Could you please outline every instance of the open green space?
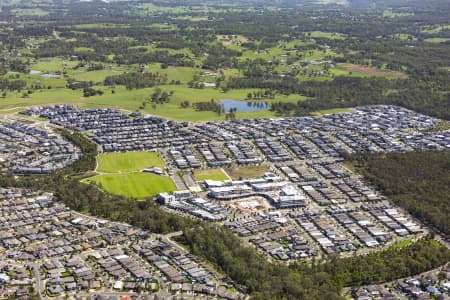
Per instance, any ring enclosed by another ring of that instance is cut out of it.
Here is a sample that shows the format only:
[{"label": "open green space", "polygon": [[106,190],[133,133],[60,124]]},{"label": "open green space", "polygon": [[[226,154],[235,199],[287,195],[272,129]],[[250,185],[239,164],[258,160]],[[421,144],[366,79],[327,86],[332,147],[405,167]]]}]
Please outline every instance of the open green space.
[{"label": "open green space", "polygon": [[32,8],[28,9],[16,9],[12,10],[12,14],[13,13],[17,16],[45,16],[49,15],[50,12],[39,8]]},{"label": "open green space", "polygon": [[356,110],[353,108],[335,108],[333,109],[319,110],[319,111],[311,113],[313,115],[319,115],[332,114],[341,113],[352,112]]},{"label": "open green space", "polygon": [[412,239],[404,239],[406,240],[402,240],[396,243],[391,247],[394,249],[401,249],[410,245],[414,242],[413,241]]},{"label": "open green space", "polygon": [[341,63],[336,66],[335,70],[334,68],[329,71],[337,76],[342,75],[356,77],[373,77],[371,76],[390,78],[394,79],[395,78],[406,78],[407,76],[406,74],[399,72],[386,69],[382,69],[366,66],[355,64],[345,63]]},{"label": "open green space", "polygon": [[449,30],[450,28],[450,24],[445,25],[429,26],[427,26],[423,27],[422,30],[423,33],[432,34],[440,33],[441,31],[445,30]]},{"label": "open green space", "polygon": [[65,60],[60,58],[54,57],[56,58],[45,58],[37,60],[35,63],[30,66],[30,69],[35,70],[37,70],[43,72],[55,72],[59,71],[62,72],[64,68],[71,68],[77,65],[78,61]]},{"label": "open green space", "polygon": [[215,180],[220,181],[228,180],[230,178],[224,172],[222,169],[197,169],[199,170],[194,170],[194,176],[197,181],[211,180]]},{"label": "open green space", "polygon": [[236,180],[242,177],[243,178],[248,178],[248,179],[261,177],[263,175],[267,172],[270,171],[267,165],[259,165],[255,166],[251,165],[249,166],[236,166],[232,168],[229,168],[225,169],[225,170],[233,180]]},{"label": "open green space", "polygon": [[165,191],[169,193],[177,189],[170,177],[156,175],[151,173],[143,173],[139,171],[145,168],[158,167],[163,169],[165,165],[163,160],[157,152],[151,152],[142,151],[138,152],[110,153],[99,154],[97,158],[98,166],[96,170],[98,175],[81,180],[84,182],[94,182],[110,193],[121,195],[138,199],[143,199]]},{"label": "open green space", "polygon": [[89,52],[94,52],[94,49],[89,47],[77,47],[73,50],[78,53]]},{"label": "open green space", "polygon": [[308,32],[306,33],[308,37],[317,38],[336,39],[345,39],[345,35],[340,33],[331,32],[315,31],[311,31],[313,32]]},{"label": "open green space", "polygon": [[158,152],[150,152],[143,151],[139,152],[110,153],[103,153],[98,156],[98,166],[96,171],[100,173],[107,173],[126,172],[139,171],[145,168],[155,167],[164,168],[165,165],[163,160],[160,156]]},{"label": "open green space", "polygon": [[88,182],[93,181],[99,185],[108,192],[138,199],[143,199],[147,197],[150,197],[162,192],[172,192],[176,190],[176,187],[172,180],[168,177],[145,173],[138,173],[116,174],[107,174],[94,176],[84,180],[84,182]]},{"label": "open green space", "polygon": [[[63,88],[37,91],[23,99],[23,93],[14,92],[10,92],[6,98],[1,99],[0,104],[0,109],[48,104],[57,104],[66,103],[79,105],[80,107],[95,108],[107,107],[134,111],[138,109],[144,101],[148,100],[155,89],[149,88],[134,90],[128,90],[121,86],[117,86],[113,89],[109,87],[98,86],[97,88],[103,90],[104,94],[100,96],[95,96],[87,98],[83,97],[82,92]],[[218,89],[212,88],[196,89],[181,85],[162,85],[161,89],[175,92],[168,103],[153,105],[149,104],[141,111],[144,113],[161,116],[170,119],[195,122],[211,120],[225,120],[225,114],[218,115],[214,112],[208,111],[197,111],[192,107],[195,102],[209,101],[213,99],[218,102],[222,99],[227,99],[244,100],[249,92],[255,91],[260,89],[241,89],[231,90],[225,93]],[[237,112],[235,117],[239,119],[243,118],[276,117],[275,113],[267,110],[262,110],[253,112]],[[288,96],[277,94],[275,98],[267,101],[297,102],[306,99],[303,96],[292,94]],[[188,108],[181,108],[181,103],[188,100],[190,104]]]},{"label": "open green space", "polygon": [[161,74],[166,74],[168,78],[169,82],[170,81],[174,80],[175,81],[179,80],[180,82],[185,83],[191,80],[195,74],[196,74],[200,73],[205,70],[189,67],[182,67],[178,66],[178,67],[169,66],[169,67],[165,69],[161,69],[159,63],[154,63],[156,64],[150,64],[146,66],[146,70],[150,72],[156,73],[157,72]]}]

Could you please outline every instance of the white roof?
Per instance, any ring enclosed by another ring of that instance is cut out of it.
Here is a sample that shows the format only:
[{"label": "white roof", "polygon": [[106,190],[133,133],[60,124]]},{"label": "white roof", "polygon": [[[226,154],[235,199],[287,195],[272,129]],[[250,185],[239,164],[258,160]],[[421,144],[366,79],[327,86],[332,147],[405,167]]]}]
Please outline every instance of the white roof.
[{"label": "white roof", "polygon": [[130,257],[127,255],[119,255],[114,258],[117,260],[119,260],[124,259]]},{"label": "white roof", "polygon": [[82,220],[83,222],[83,218],[79,217],[77,219],[76,217],[73,221],[72,219],[72,223],[77,224],[81,222]]}]

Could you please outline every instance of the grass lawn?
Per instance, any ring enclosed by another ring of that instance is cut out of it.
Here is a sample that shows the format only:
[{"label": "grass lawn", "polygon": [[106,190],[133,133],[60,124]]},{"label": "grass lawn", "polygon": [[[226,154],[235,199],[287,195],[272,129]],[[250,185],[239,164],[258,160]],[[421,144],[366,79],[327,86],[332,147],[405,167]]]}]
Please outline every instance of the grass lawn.
[{"label": "grass lawn", "polygon": [[197,181],[211,180],[224,181],[229,179],[229,177],[224,172],[222,169],[204,169],[200,170],[194,170],[194,176]]},{"label": "grass lawn", "polygon": [[408,246],[412,244],[413,243],[412,239],[406,239],[394,244],[392,247],[392,248],[396,249],[400,249]]},{"label": "grass lawn", "polygon": [[3,115],[9,114],[13,114],[19,112],[23,110],[23,108],[17,107],[18,108],[4,109],[0,109],[0,116]]},{"label": "grass lawn", "polygon": [[[99,108],[106,107],[134,111],[138,109],[144,101],[152,95],[154,88],[149,88],[134,90],[128,90],[122,86],[116,86],[113,93],[111,87],[94,86],[94,88],[104,90],[104,95],[86,98],[82,96],[82,91],[76,90],[75,91],[65,88],[53,88],[49,90],[45,89],[35,92],[26,98],[22,98],[22,93],[15,93],[9,92],[6,97],[1,99],[0,104],[0,110],[18,107],[28,107],[36,105],[53,104],[60,104],[64,103],[77,105],[81,108]],[[160,88],[165,91],[175,91],[169,103],[161,104],[153,106],[149,104],[141,111],[144,113],[155,115],[175,120],[197,122],[213,120],[225,120],[225,115],[219,115],[213,112],[201,111],[196,111],[191,105],[196,102],[209,101],[213,98],[217,101],[224,99],[244,100],[249,92],[255,91],[260,89],[247,89],[231,90],[225,93],[218,89],[211,88],[197,89],[193,89],[183,85],[164,85]],[[238,119],[245,118],[250,118],[275,117],[275,113],[267,110],[251,112],[239,112],[235,115]],[[266,100],[269,102],[274,101],[295,102],[306,99],[305,97],[293,94],[288,96],[277,94],[274,100]],[[87,72],[87,74],[92,73],[92,79],[104,76],[104,71]],[[184,109],[180,107],[181,102],[186,100],[190,102],[190,107]],[[79,76],[83,76],[80,72]]]},{"label": "grass lawn", "polygon": [[252,179],[250,178],[256,178],[260,177],[270,170],[269,169],[266,165],[260,165],[258,166],[238,166],[231,168],[229,168],[225,169],[225,170],[233,180],[236,180],[240,178],[240,177]]},{"label": "grass lawn", "polygon": [[89,178],[83,179],[82,182],[95,182],[108,192],[138,199],[149,197],[165,191],[170,192],[176,190],[176,186],[170,178],[165,176],[161,176],[149,173],[142,173],[138,170],[151,167],[164,167],[164,162],[157,152],[150,152],[142,151],[140,152],[108,153],[99,154],[98,159],[98,166],[97,170],[100,174]]},{"label": "grass lawn", "polygon": [[75,47],[74,50],[76,52],[82,53],[83,52],[92,52],[96,51],[92,48],[88,47]]},{"label": "grass lawn", "polygon": [[151,64],[147,65],[146,70],[146,71],[155,73],[157,72],[161,74],[167,74],[168,79],[169,83],[172,80],[176,81],[178,80],[183,83],[187,83],[188,82],[192,79],[195,74],[204,72],[204,70],[191,67],[184,67],[176,66],[178,67],[169,66],[169,67],[165,69],[161,69],[159,63],[154,63],[156,64]]},{"label": "grass lawn", "polygon": [[424,40],[425,42],[430,43],[444,43],[450,41],[450,38],[441,38],[435,37],[437,38],[428,38]]},{"label": "grass lawn", "polygon": [[169,177],[154,175],[156,174],[140,173],[130,173],[126,174],[109,174],[99,175],[83,180],[86,182],[92,181],[102,186],[102,188],[111,193],[139,199],[143,199],[157,194],[163,192],[171,192],[176,190],[176,186]]},{"label": "grass lawn", "polygon": [[165,165],[163,160],[157,152],[150,152],[143,151],[139,152],[110,153],[99,154],[98,159],[98,165],[97,172],[102,173],[130,172],[134,171],[138,171],[144,169],[144,168],[155,167],[163,168]]},{"label": "grass lawn", "polygon": [[352,108],[333,108],[335,109],[330,109],[322,110],[310,113],[313,115],[319,115],[330,114],[343,113],[348,112],[352,112],[356,109]]},{"label": "grass lawn", "polygon": [[45,58],[38,60],[36,63],[31,65],[29,69],[45,72],[52,72],[61,71],[63,70],[63,66],[66,66],[66,68],[71,68],[77,65],[79,61],[62,60],[64,59],[58,58]]}]

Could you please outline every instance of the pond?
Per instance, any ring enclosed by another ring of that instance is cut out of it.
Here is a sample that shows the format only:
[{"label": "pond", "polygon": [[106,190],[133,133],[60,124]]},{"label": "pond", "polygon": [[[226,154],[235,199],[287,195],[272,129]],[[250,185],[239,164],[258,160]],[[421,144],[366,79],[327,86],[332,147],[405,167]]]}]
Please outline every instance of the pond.
[{"label": "pond", "polygon": [[49,73],[45,73],[47,74],[43,74],[40,76],[47,78],[60,78],[60,75]]},{"label": "pond", "polygon": [[35,70],[30,70],[29,73],[31,75],[37,75],[43,73],[41,71]]},{"label": "pond", "polygon": [[236,108],[237,113],[238,112],[249,112],[265,110],[269,109],[269,105],[267,102],[259,101],[246,101],[238,100],[224,99],[219,102],[227,113],[231,108]]}]

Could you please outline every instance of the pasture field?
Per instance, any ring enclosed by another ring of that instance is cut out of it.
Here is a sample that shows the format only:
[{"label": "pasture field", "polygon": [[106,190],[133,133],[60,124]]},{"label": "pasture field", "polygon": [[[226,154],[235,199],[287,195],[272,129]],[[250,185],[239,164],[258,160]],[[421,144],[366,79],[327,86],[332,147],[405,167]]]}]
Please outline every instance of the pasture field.
[{"label": "pasture field", "polygon": [[306,32],[306,33],[309,37],[316,38],[336,39],[341,39],[339,40],[345,39],[345,35],[340,33],[328,32],[317,31],[313,31],[311,32]]},{"label": "pasture field", "polygon": [[422,30],[423,33],[432,34],[440,33],[442,31],[448,29],[450,29],[450,24],[445,24],[447,25],[428,26],[424,26]]},{"label": "pasture field", "polygon": [[[108,87],[102,85],[106,76],[119,74],[139,69],[134,65],[127,66],[109,65],[105,70],[87,71],[87,67],[74,68],[77,62],[55,58],[50,59],[40,59],[29,68],[41,72],[41,74],[28,74],[10,73],[4,76],[19,76],[19,79],[25,80],[29,85],[39,84],[43,87],[24,97],[24,92],[9,92],[0,102],[0,109],[7,109],[17,107],[27,107],[37,105],[69,103],[88,108],[110,107],[129,111],[139,110],[143,103],[147,101],[155,89],[149,88],[134,90],[128,90],[123,86]],[[184,67],[169,67],[165,69],[161,68],[159,63],[146,65],[147,71],[166,74],[169,82],[178,80],[182,84],[170,84],[159,86],[163,91],[174,91],[169,103],[154,105],[150,103],[140,110],[144,113],[182,121],[195,121],[224,120],[226,115],[218,115],[214,112],[204,111],[196,111],[193,106],[194,103],[214,100],[218,102],[222,99],[244,100],[249,92],[253,92],[260,89],[237,89],[224,92],[220,89],[211,88],[195,89],[184,85],[195,76],[206,71],[200,68]],[[66,78],[84,81],[93,81],[95,89],[102,90],[105,94],[85,98],[81,90],[73,90],[66,88]],[[237,113],[235,118],[275,117],[274,113],[267,110],[263,111]],[[296,102],[306,98],[295,94],[288,96],[277,94],[275,99],[266,101]],[[41,75],[45,73],[63,73],[67,74],[56,78],[46,78]],[[226,75],[239,76],[239,72],[234,69],[226,70]],[[211,77],[201,76],[201,81],[210,82],[216,79]],[[186,108],[181,108],[181,102],[188,101],[190,105]]]},{"label": "pasture field", "polygon": [[227,180],[229,179],[228,175],[224,173],[225,172],[221,169],[203,169],[199,170],[194,170],[194,176],[197,181],[212,180],[222,181]]},{"label": "pasture field", "polygon": [[137,173],[117,174],[109,174],[99,175],[85,179],[84,182],[88,182],[92,181],[100,185],[105,190],[111,193],[139,199],[143,199],[147,197],[150,197],[162,192],[171,192],[176,190],[176,186],[169,177],[154,175],[156,174],[143,173],[135,172]]},{"label": "pasture field", "polygon": [[205,71],[197,68],[188,67],[184,67],[176,66],[178,67],[169,66],[169,67],[165,69],[161,69],[159,63],[157,63],[153,64],[147,65],[146,70],[154,73],[158,72],[161,74],[166,74],[168,78],[168,81],[174,80],[175,81],[179,80],[182,83],[186,83],[191,80],[195,74],[198,74]]},{"label": "pasture field", "polygon": [[163,160],[160,156],[158,152],[153,152],[141,151],[139,152],[109,153],[105,153],[99,154],[98,159],[98,166],[96,171],[100,173],[122,173],[126,172],[139,171],[145,168],[155,167],[164,168],[165,164]]},{"label": "pasture field", "polygon": [[[6,98],[1,99],[0,104],[0,110],[18,107],[28,107],[37,105],[52,104],[60,104],[64,103],[77,105],[81,108],[98,108],[107,107],[132,111],[138,110],[142,103],[146,101],[152,94],[154,89],[150,88],[135,90],[126,90],[124,87],[116,86],[113,93],[111,88],[107,87],[96,86],[95,88],[100,89],[104,91],[104,95],[85,98],[80,91],[75,91],[64,88],[55,88],[48,90],[44,90],[37,91],[23,99],[23,93],[16,93],[9,92]],[[249,92],[256,91],[260,89],[247,89],[231,90],[225,93],[215,88],[193,89],[180,85],[166,85],[160,87],[165,91],[175,91],[169,103],[153,105],[149,103],[141,111],[147,114],[159,116],[166,118],[175,120],[197,122],[213,120],[225,120],[225,114],[218,115],[214,112],[208,111],[198,111],[192,107],[195,102],[209,101],[214,98],[217,102],[223,99],[245,100]],[[275,113],[268,110],[262,110],[253,112],[240,112],[236,113],[236,118],[240,119],[245,118],[276,117]],[[277,94],[275,99],[267,100],[267,102],[281,101],[286,102],[297,102],[306,99],[303,96],[292,94],[288,96]],[[190,105],[188,108],[181,108],[181,101],[189,101]]]},{"label": "pasture field", "polygon": [[265,173],[269,171],[270,171],[267,165],[259,165],[257,166],[236,166],[232,168],[228,168],[226,169],[225,170],[233,180],[238,180],[240,177],[249,179],[261,177]]},{"label": "pasture field", "polygon": [[[389,70],[385,70],[371,67],[353,64],[345,63],[341,64],[338,64],[336,69],[349,72],[348,75],[353,76],[379,76],[389,78],[404,78],[407,76],[406,75],[400,72],[393,71]],[[339,72],[337,72],[336,75],[339,75]],[[330,71],[334,72],[334,70]]]},{"label": "pasture field", "polygon": [[220,43],[222,43],[223,46],[227,47],[234,46],[238,46],[248,41],[248,40],[245,36],[241,35],[217,35],[217,38]]},{"label": "pasture field", "polygon": [[96,51],[92,48],[88,47],[75,47],[74,50],[77,53],[90,52],[94,52]]},{"label": "pasture field", "polygon": [[435,38],[428,38],[424,40],[425,42],[430,43],[444,43],[450,41],[450,38],[441,38],[437,37]]},{"label": "pasture field", "polygon": [[35,70],[37,70],[43,72],[55,72],[59,71],[62,72],[64,67],[68,68],[72,68],[78,64],[78,61],[63,60],[63,59],[54,57],[56,58],[47,58],[38,60],[33,64],[31,65],[30,69]]}]

